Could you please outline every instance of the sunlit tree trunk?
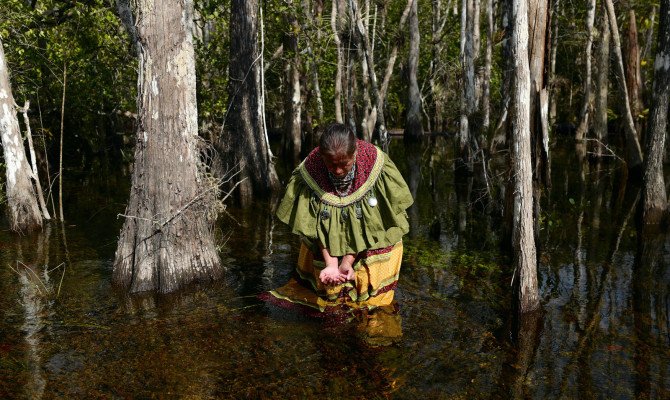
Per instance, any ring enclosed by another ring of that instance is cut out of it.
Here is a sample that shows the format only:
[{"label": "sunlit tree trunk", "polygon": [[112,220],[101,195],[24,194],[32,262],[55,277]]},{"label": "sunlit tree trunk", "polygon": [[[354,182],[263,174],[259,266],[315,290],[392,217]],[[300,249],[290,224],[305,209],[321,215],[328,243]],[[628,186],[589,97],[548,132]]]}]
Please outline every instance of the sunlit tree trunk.
[{"label": "sunlit tree trunk", "polygon": [[250,204],[254,196],[271,194],[279,189],[279,181],[271,157],[267,135],[261,124],[261,111],[259,106],[260,90],[261,86],[258,42],[258,0],[233,0],[231,4],[229,82],[228,89],[230,106],[227,129],[228,133],[225,137],[231,147],[230,153],[236,166],[240,169],[242,182],[239,188],[240,201],[244,205]]},{"label": "sunlit tree trunk", "polygon": [[528,51],[528,7],[527,0],[511,0],[511,47],[514,63],[514,79],[512,89],[512,103],[511,122],[512,127],[511,142],[511,153],[514,205],[513,210],[513,232],[512,236],[514,253],[515,279],[518,290],[519,311],[523,314],[540,308],[537,279],[537,266],[533,216],[533,193],[530,132],[531,126],[531,110],[530,106],[531,82]]},{"label": "sunlit tree trunk", "polygon": [[338,15],[340,7],[337,5],[343,0],[332,0],[331,17],[331,28],[333,32],[333,36],[337,52],[337,65],[334,86],[334,97],[335,119],[337,123],[344,123],[344,120],[342,110],[342,87],[344,64],[344,52],[341,40],[339,27],[338,23],[339,19]]},{"label": "sunlit tree trunk", "polygon": [[642,162],[642,154],[635,127],[630,107],[630,99],[625,82],[625,74],[621,47],[621,43],[616,16],[612,0],[604,0],[608,17],[613,43],[613,47],[616,58],[615,62],[617,74],[621,80],[619,86],[622,95],[621,104],[624,120],[624,128],[627,153],[626,159],[629,169],[635,169],[641,166]]},{"label": "sunlit tree trunk", "polygon": [[667,212],[668,204],[663,172],[663,159],[665,147],[665,140],[667,133],[667,124],[670,93],[670,0],[662,0],[660,4],[658,41],[654,66],[654,73],[646,148],[646,157],[644,170],[643,205],[643,218],[645,223],[651,224],[658,223],[665,212]]},{"label": "sunlit tree trunk", "polygon": [[630,107],[638,137],[642,135],[639,116],[642,110],[641,88],[642,84],[640,66],[640,59],[635,11],[630,9],[628,15],[628,21],[626,47],[625,67],[626,79],[626,84],[630,98]]},{"label": "sunlit tree trunk", "polygon": [[586,29],[587,37],[585,53],[584,54],[585,66],[583,86],[583,95],[582,104],[580,112],[580,121],[577,127],[575,137],[576,141],[583,141],[589,128],[589,121],[591,98],[591,82],[592,70],[591,65],[593,38],[593,32],[595,16],[596,0],[588,0],[587,4]]},{"label": "sunlit tree trunk", "polygon": [[418,81],[419,47],[420,43],[420,38],[418,12],[418,1],[413,1],[409,17],[409,48],[408,72],[409,78],[408,99],[407,118],[404,133],[404,138],[416,140],[421,137],[423,133],[422,129],[421,96]]},{"label": "sunlit tree trunk", "polygon": [[292,0],[287,0],[288,10],[286,13],[288,32],[284,34],[284,44],[285,52],[289,60],[286,64],[285,68],[287,85],[285,94],[286,102],[285,124],[284,125],[285,149],[286,158],[292,166],[296,166],[300,161],[300,155],[302,143],[301,120],[302,105],[301,96],[300,69],[300,60],[297,34],[300,30],[297,19],[295,16],[296,12]]},{"label": "sunlit tree trunk", "polygon": [[39,229],[42,225],[42,219],[35,191],[31,181],[31,170],[25,152],[15,108],[15,101],[12,93],[8,68],[1,39],[0,40],[0,134],[2,143],[6,174],[6,189],[9,223],[12,230],[21,232]]},{"label": "sunlit tree trunk", "polygon": [[198,171],[196,87],[194,50],[191,32],[193,3],[189,0],[177,4],[169,0],[139,0],[132,3],[133,24],[136,31],[139,62],[138,73],[138,129],[130,197],[114,261],[113,280],[133,292],[152,290],[169,292],[194,280],[210,279],[221,275],[221,268],[210,225],[205,216],[208,207],[203,200],[209,198]]},{"label": "sunlit tree trunk", "polygon": [[607,115],[608,106],[610,51],[610,38],[609,21],[605,12],[600,19],[600,34],[596,65],[597,69],[595,99],[593,121],[593,131],[597,140],[594,152],[598,159],[602,156],[604,142],[608,132],[608,113]]}]

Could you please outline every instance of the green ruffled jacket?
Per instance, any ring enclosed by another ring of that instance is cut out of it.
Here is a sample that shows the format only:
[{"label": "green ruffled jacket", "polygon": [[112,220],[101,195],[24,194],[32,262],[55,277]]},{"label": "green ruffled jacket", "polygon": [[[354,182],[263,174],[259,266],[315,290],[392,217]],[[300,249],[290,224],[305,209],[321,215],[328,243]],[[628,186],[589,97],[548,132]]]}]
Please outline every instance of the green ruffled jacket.
[{"label": "green ruffled jacket", "polygon": [[319,242],[330,251],[331,256],[342,256],[348,254],[357,254],[366,250],[385,248],[397,244],[409,230],[409,225],[406,210],[413,202],[411,194],[405,181],[395,165],[383,151],[376,147],[377,156],[368,179],[356,190],[349,195],[342,197],[324,191],[309,174],[304,161],[295,169],[287,186],[286,192],[277,210],[277,217],[288,226],[314,249]]}]

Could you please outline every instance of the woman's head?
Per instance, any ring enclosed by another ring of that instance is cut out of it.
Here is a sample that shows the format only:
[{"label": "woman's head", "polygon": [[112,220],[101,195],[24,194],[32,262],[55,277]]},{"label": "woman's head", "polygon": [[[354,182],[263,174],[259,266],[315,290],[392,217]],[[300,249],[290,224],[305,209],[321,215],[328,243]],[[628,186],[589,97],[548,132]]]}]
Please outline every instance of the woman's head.
[{"label": "woman's head", "polygon": [[356,151],[356,138],[352,130],[346,125],[337,123],[333,123],[326,128],[320,139],[319,152],[323,159],[329,172],[338,177],[344,176],[350,171],[354,164]]}]

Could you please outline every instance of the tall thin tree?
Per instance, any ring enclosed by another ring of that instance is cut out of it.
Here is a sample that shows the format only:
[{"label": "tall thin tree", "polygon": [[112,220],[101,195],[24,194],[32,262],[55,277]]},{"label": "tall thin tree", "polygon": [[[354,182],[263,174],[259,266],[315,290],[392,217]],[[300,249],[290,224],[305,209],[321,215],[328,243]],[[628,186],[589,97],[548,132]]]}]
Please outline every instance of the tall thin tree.
[{"label": "tall thin tree", "polygon": [[531,153],[530,120],[531,113],[530,104],[531,86],[528,51],[528,0],[511,0],[511,47],[514,63],[511,122],[512,127],[511,142],[511,153],[514,205],[512,210],[513,214],[513,243],[515,274],[515,284],[518,289],[519,312],[524,313],[533,311],[540,308],[537,278],[537,266],[533,216],[533,191]]},{"label": "tall thin tree", "polygon": [[586,136],[587,131],[589,127],[589,120],[591,101],[591,81],[592,74],[591,61],[592,57],[591,57],[593,42],[593,33],[595,17],[596,4],[596,0],[588,0],[587,6],[586,27],[587,40],[584,55],[585,66],[584,67],[583,90],[582,106],[580,112],[580,120],[576,130],[575,139],[578,141],[582,141]]}]

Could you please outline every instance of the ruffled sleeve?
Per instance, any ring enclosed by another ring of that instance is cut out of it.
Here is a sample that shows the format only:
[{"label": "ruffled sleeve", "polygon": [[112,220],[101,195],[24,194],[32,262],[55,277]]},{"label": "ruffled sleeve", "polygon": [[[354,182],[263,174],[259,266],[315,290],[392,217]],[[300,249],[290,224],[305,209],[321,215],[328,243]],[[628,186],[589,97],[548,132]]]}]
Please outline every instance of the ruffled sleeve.
[{"label": "ruffled sleeve", "polygon": [[295,170],[288,184],[286,192],[277,210],[277,217],[289,226],[293,232],[313,243],[318,242],[324,245],[333,256],[342,256],[346,254],[356,254],[366,250],[384,248],[398,243],[409,230],[406,209],[414,202],[405,181],[393,162],[382,152],[378,149],[378,171],[372,174],[366,183],[350,196],[334,199],[332,194],[325,193],[316,186],[302,170],[302,165]]}]

